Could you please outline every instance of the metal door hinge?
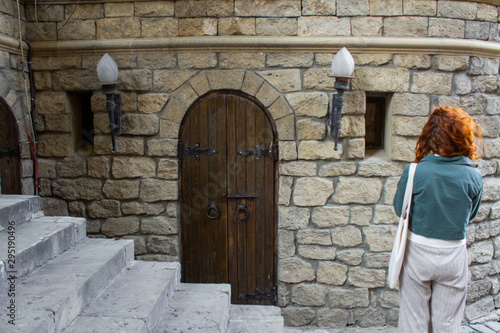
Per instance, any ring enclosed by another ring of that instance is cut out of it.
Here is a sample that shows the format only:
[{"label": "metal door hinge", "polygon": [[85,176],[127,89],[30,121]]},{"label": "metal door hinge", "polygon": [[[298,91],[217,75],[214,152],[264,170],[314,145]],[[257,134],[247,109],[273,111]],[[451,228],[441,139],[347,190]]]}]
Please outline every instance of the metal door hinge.
[{"label": "metal door hinge", "polygon": [[1,151],[0,149],[0,158],[5,157],[9,158],[6,160],[10,162],[10,158],[13,157],[20,157],[19,146],[13,149],[10,148],[9,145],[6,145],[6,151]]},{"label": "metal door hinge", "polygon": [[268,156],[272,158],[274,159],[272,160],[277,160],[278,154],[278,144],[276,143],[268,148],[261,148],[257,143],[256,146],[256,150],[251,150],[247,149],[239,151],[238,154],[247,157],[251,155],[256,155],[256,161],[258,161],[261,157]]},{"label": "metal door hinge", "polygon": [[209,148],[199,148],[199,142],[197,143],[192,147],[186,146],[183,142],[179,141],[178,145],[179,155],[179,159],[181,159],[185,156],[192,155],[194,155],[197,160],[199,160],[199,155],[202,154],[207,155],[211,155],[217,153],[217,151],[213,149]]},{"label": "metal door hinge", "polygon": [[274,305],[277,301],[277,285],[274,285],[269,293],[265,293],[261,292],[257,287],[255,294],[241,294],[237,297],[241,300],[256,299],[258,303],[263,300],[268,300],[272,302]]}]

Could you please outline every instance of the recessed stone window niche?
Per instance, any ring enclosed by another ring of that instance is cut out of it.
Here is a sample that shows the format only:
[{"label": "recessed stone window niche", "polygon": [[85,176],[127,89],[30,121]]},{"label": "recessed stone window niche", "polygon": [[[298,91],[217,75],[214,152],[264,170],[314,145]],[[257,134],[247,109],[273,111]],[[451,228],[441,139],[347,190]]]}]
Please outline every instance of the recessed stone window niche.
[{"label": "recessed stone window niche", "polygon": [[368,93],[367,91],[365,102],[366,102],[365,123],[365,157],[368,159],[375,159],[390,160],[391,156],[392,136],[391,124],[392,94],[382,94]]},{"label": "recessed stone window niche", "polygon": [[82,92],[74,92],[68,93],[69,109],[71,118],[73,149],[74,152],[80,155],[89,155],[92,153],[94,141],[94,120],[93,113],[91,109],[91,103],[92,91],[84,91]]}]

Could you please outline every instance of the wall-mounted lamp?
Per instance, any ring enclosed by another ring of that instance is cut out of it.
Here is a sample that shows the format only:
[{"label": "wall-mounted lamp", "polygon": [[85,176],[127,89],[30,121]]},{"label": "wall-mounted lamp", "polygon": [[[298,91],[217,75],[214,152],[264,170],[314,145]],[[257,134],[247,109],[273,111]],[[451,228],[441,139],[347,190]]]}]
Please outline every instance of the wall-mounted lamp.
[{"label": "wall-mounted lamp", "polygon": [[115,142],[115,135],[122,135],[121,99],[121,95],[117,91],[118,71],[118,67],[116,63],[109,54],[106,53],[100,60],[97,66],[97,74],[102,87],[102,91],[106,96],[106,105],[109,118],[109,124],[112,140],[112,150],[116,151]]},{"label": "wall-mounted lamp", "polygon": [[354,59],[346,48],[344,46],[333,58],[331,67],[332,75],[336,80],[333,87],[339,92],[337,94],[333,94],[330,115],[329,124],[331,128],[330,134],[335,137],[335,145],[334,150],[337,150],[338,140],[341,123],[341,113],[344,102],[344,91],[349,89],[349,79],[353,78],[352,75],[354,68]]}]

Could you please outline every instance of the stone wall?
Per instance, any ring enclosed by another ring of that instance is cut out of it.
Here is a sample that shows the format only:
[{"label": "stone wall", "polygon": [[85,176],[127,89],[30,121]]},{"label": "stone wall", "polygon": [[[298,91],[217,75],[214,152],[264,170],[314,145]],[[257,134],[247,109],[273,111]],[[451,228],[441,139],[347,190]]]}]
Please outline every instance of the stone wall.
[{"label": "stone wall", "polygon": [[[20,7],[21,13],[18,15],[17,5],[15,0],[5,0],[0,2],[0,98],[4,100],[12,112],[18,123],[21,160],[22,194],[28,194],[32,195],[34,192],[34,183],[33,179],[34,171],[34,164],[32,158],[29,141],[27,135],[32,132],[31,122],[29,116],[29,101],[31,97],[29,94],[29,79],[27,65],[27,59],[24,57],[24,68],[25,72],[23,76],[21,64],[21,51],[19,45],[19,24],[18,19],[20,16],[21,22],[21,31],[24,35],[25,23],[24,6]],[[23,44],[25,55],[27,55],[27,45]],[[28,95],[25,91],[25,87],[28,87]]]},{"label": "stone wall", "polygon": [[[136,255],[139,259],[177,261],[180,255],[177,138],[180,124],[188,107],[208,90],[235,89],[254,96],[267,107],[277,125],[280,147],[278,212],[279,300],[288,326],[318,325],[334,327],[396,325],[398,309],[397,292],[387,289],[385,278],[388,258],[398,220],[391,203],[402,169],[412,159],[416,139],[427,116],[438,105],[461,106],[483,125],[485,157],[479,161],[485,184],[481,213],[467,228],[471,281],[465,320],[473,320],[499,308],[500,238],[500,133],[499,58],[477,54],[473,49],[443,51],[441,47],[422,48],[419,52],[395,52],[383,47],[368,53],[362,46],[350,48],[357,65],[344,106],[339,151],[333,151],[334,143],[327,132],[326,120],[335,82],[327,73],[335,50],[310,51],[299,46],[274,50],[249,46],[237,48],[238,37],[218,46],[202,50],[193,45],[169,49],[168,42],[189,40],[204,41],[200,36],[256,36],[314,39],[321,36],[378,37],[390,43],[392,37],[403,37],[473,39],[476,46],[496,47],[498,36],[498,7],[487,3],[444,1],[298,1],[263,1],[223,0],[205,1],[109,2],[77,5],[39,5],[35,19],[34,6],[26,4],[27,34],[40,50],[33,63],[36,73],[41,192],[46,213],[86,216],[90,236],[134,238]],[[116,138],[117,151],[112,153],[104,97],[100,94],[94,67],[105,50],[118,62],[123,104],[123,136]],[[390,138],[380,158],[365,154],[365,97],[380,94],[387,97]],[[93,91],[94,144],[92,152],[79,150],[73,138],[71,93]],[[131,38],[165,42],[150,50],[122,47],[114,49],[114,42],[126,44]],[[79,42],[104,41],[96,52],[78,46]],[[59,51],[66,44],[71,51]],[[46,45],[55,45],[52,53]]]}]

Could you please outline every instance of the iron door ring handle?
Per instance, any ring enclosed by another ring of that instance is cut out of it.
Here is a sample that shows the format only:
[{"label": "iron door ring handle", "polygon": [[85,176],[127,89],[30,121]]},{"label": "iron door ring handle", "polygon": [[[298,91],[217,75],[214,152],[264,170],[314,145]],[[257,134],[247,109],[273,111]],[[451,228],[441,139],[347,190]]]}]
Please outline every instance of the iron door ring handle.
[{"label": "iron door ring handle", "polygon": [[[211,202],[207,209],[207,217],[211,220],[215,220],[219,218],[219,211],[215,202]],[[215,212],[215,214],[213,215],[210,213]]]},{"label": "iron door ring handle", "polygon": [[[237,212],[236,216],[238,220],[243,221],[247,219],[249,214],[249,212],[245,204],[238,204],[237,208]],[[242,213],[244,214],[241,218],[240,215]]]}]

